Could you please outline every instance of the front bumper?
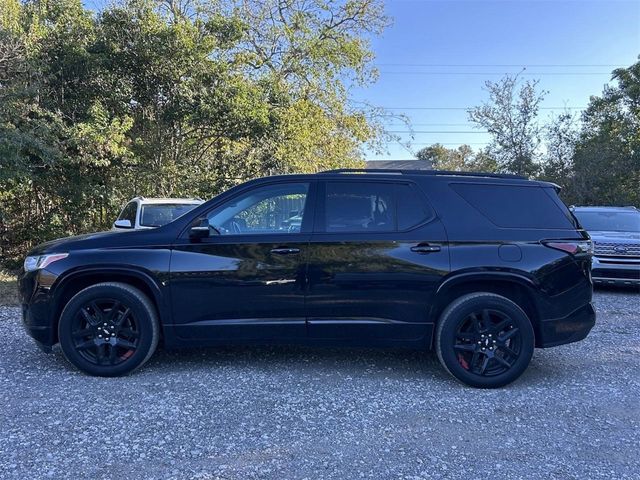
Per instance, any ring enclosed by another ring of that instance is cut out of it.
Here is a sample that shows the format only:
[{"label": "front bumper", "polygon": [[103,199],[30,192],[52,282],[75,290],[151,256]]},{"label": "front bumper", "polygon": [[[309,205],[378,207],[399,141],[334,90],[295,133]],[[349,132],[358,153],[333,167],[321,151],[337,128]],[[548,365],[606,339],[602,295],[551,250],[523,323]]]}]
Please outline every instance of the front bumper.
[{"label": "front bumper", "polygon": [[33,272],[21,272],[18,279],[19,295],[21,306],[23,326],[28,335],[32,337],[36,342],[39,348],[47,353],[51,352],[51,348],[57,341],[57,335],[53,328],[52,315],[51,316],[53,303],[51,293],[51,286],[55,277],[51,273],[40,270]]},{"label": "front bumper", "polygon": [[640,258],[633,257],[629,258],[619,257],[600,257],[594,256],[592,263],[592,279],[595,284],[604,285],[636,285],[640,286]]},{"label": "front bumper", "polygon": [[596,313],[593,304],[589,303],[571,312],[571,313],[563,318],[542,320],[539,333],[540,337],[537,346],[544,348],[580,341],[586,337],[595,324]]}]

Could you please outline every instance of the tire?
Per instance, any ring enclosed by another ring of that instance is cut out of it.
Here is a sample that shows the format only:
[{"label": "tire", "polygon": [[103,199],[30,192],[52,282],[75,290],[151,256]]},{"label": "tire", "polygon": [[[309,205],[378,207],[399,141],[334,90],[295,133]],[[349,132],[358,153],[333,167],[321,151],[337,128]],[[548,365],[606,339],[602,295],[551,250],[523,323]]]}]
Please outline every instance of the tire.
[{"label": "tire", "polygon": [[58,327],[59,339],[62,351],[67,360],[81,371],[96,376],[111,377],[125,375],[142,366],[153,354],[159,341],[159,323],[155,308],[147,296],[133,286],[123,283],[109,282],[89,286],[78,293],[67,303],[62,312]]},{"label": "tire", "polygon": [[480,388],[497,388],[502,387],[516,380],[526,369],[530,362],[534,347],[534,332],[530,321],[525,313],[516,303],[502,296],[485,292],[465,295],[455,300],[445,309],[440,318],[436,333],[436,352],[441,363],[448,372],[458,380],[467,385]]}]

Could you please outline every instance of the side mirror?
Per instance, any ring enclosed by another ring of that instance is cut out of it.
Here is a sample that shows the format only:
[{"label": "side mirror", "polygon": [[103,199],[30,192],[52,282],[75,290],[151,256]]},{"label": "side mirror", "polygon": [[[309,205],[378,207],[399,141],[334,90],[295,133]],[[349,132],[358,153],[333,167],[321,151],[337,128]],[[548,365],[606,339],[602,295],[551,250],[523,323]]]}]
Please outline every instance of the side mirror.
[{"label": "side mirror", "polygon": [[129,229],[133,228],[130,220],[124,219],[119,219],[114,222],[113,226],[116,228],[124,228]]},{"label": "side mirror", "polygon": [[199,240],[204,238],[208,238],[210,234],[209,227],[207,226],[192,226],[189,231],[189,238],[192,240]]}]

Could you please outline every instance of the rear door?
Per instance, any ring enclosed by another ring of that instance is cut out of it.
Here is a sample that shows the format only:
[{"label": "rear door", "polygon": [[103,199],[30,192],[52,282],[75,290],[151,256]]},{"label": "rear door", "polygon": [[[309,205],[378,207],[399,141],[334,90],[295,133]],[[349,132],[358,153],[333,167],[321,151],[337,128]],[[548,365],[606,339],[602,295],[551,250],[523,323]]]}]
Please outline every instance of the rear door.
[{"label": "rear door", "polygon": [[419,343],[430,337],[432,328],[428,313],[437,285],[449,269],[448,246],[444,228],[418,186],[412,182],[400,181],[338,179],[319,182],[315,227],[309,246],[307,308],[309,335],[311,339],[340,339],[352,344],[378,342],[387,343],[414,341]]}]

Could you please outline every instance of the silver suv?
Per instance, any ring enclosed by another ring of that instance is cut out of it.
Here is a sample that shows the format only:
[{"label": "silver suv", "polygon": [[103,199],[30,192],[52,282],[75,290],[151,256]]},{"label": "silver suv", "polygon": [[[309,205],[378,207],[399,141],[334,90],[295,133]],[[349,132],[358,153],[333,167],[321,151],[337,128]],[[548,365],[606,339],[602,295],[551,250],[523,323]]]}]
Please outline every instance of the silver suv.
[{"label": "silver suv", "polygon": [[599,284],[626,285],[640,285],[640,211],[635,207],[572,207],[571,209],[584,229],[587,230],[593,241],[594,249],[592,272],[593,282]]},{"label": "silver suv", "polygon": [[171,222],[204,202],[197,198],[155,198],[135,197],[125,206],[116,220],[113,225],[113,230],[128,229],[146,229],[159,227]]}]

